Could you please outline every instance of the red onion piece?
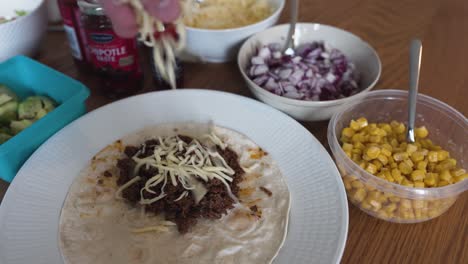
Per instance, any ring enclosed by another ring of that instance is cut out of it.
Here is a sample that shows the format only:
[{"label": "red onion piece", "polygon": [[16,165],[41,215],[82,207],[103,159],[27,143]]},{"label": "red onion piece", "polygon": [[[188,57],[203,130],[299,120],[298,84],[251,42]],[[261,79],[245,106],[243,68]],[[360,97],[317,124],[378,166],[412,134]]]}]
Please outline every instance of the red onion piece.
[{"label": "red onion piece", "polygon": [[265,62],[264,58],[263,58],[259,56],[254,56],[256,57],[252,57],[251,60],[251,64],[254,65],[261,65],[265,64]]}]

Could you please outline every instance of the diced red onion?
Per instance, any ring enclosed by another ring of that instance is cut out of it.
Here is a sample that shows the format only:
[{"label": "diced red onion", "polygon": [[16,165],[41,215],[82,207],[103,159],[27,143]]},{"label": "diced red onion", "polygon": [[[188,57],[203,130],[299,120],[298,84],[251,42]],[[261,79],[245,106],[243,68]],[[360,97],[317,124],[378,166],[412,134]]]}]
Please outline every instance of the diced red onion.
[{"label": "diced red onion", "polygon": [[269,76],[275,80],[275,81],[279,81],[280,79],[280,78],[276,73],[272,72],[268,72],[268,76]]},{"label": "diced red onion", "polygon": [[270,77],[266,83],[265,82],[264,88],[268,90],[273,91],[279,90],[279,86],[278,82],[277,82],[272,78]]},{"label": "diced red onion", "polygon": [[297,85],[302,79],[304,75],[304,71],[300,69],[298,69],[292,73],[289,77],[289,81],[294,85]]},{"label": "diced red onion", "polygon": [[269,79],[268,75],[264,75],[257,77],[254,79],[253,78],[253,82],[259,86],[263,86],[267,81]]},{"label": "diced red onion", "polygon": [[289,85],[284,86],[284,88],[283,88],[285,93],[293,92],[297,92],[297,88],[293,85],[291,84],[287,84]]},{"label": "diced red onion", "polygon": [[271,51],[268,47],[264,47],[260,49],[258,53],[258,56],[266,60],[271,58]]},{"label": "diced red onion", "polygon": [[325,77],[326,80],[330,83],[334,83],[334,82],[337,78],[332,72],[328,72],[326,76]]},{"label": "diced red onion", "polygon": [[280,59],[282,57],[282,53],[278,51],[274,52],[273,51],[272,57],[275,59]]},{"label": "diced red onion", "polygon": [[302,97],[302,95],[295,91],[291,91],[293,92],[288,92],[284,93],[284,95],[282,96],[287,97],[293,99],[301,99]]},{"label": "diced red onion", "polygon": [[254,65],[261,65],[265,64],[265,62],[264,58],[263,58],[259,56],[254,56],[256,57],[252,57],[251,60],[251,64]]},{"label": "diced red onion", "polygon": [[256,65],[251,67],[250,74],[252,76],[259,76],[268,73],[269,69],[270,68],[266,65],[265,64],[261,65]]},{"label": "diced red onion", "polygon": [[302,61],[302,57],[298,56],[295,57],[290,60],[295,64],[297,64],[301,62]]},{"label": "diced red onion", "polygon": [[294,99],[314,101],[319,100],[330,100],[342,98],[355,94],[359,91],[358,83],[359,77],[355,69],[354,64],[348,61],[345,55],[338,50],[330,47],[322,42],[305,43],[296,49],[296,54],[294,57],[283,55],[281,51],[282,47],[279,43],[272,43],[257,49],[257,54],[251,58],[251,63],[248,69],[248,75],[256,84],[275,94]]},{"label": "diced red onion", "polygon": [[293,70],[294,69],[287,68],[286,69],[282,69],[279,71],[279,75],[280,79],[284,80],[288,79],[291,74],[292,74]]}]

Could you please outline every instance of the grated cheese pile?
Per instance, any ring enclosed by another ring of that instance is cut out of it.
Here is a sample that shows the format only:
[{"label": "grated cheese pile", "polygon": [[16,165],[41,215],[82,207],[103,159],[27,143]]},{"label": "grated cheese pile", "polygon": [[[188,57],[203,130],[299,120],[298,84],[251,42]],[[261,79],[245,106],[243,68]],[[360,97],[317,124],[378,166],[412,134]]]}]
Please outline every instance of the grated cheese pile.
[{"label": "grated cheese pile", "polygon": [[[138,158],[139,154],[143,152],[146,146],[142,144],[142,149],[135,154],[132,158],[136,163],[134,171],[135,177],[119,188],[116,193],[116,198],[121,198],[121,192],[142,179],[138,174],[139,171],[143,166],[157,168],[158,173],[146,181],[143,188],[140,191],[140,205],[148,205],[154,203],[166,197],[165,188],[169,183],[175,186],[181,184],[185,190],[175,201],[182,199],[192,193],[196,204],[203,198],[207,191],[203,183],[199,181],[207,182],[216,178],[223,183],[227,189],[229,194],[234,201],[238,200],[232,193],[228,182],[232,182],[235,171],[231,168],[220,154],[216,150],[216,146],[225,149],[226,147],[222,140],[213,133],[202,137],[208,141],[203,146],[198,139],[194,139],[188,144],[179,138],[178,136],[158,137],[159,144],[155,147],[153,155],[145,158]],[[149,199],[144,198],[143,192],[154,194],[158,193],[152,189],[161,184],[159,196]]]},{"label": "grated cheese pile", "polygon": [[256,23],[266,18],[272,14],[273,8],[267,0],[204,0],[201,4],[193,0],[183,0],[184,16],[184,22],[187,26],[206,29],[225,29],[241,27]]}]

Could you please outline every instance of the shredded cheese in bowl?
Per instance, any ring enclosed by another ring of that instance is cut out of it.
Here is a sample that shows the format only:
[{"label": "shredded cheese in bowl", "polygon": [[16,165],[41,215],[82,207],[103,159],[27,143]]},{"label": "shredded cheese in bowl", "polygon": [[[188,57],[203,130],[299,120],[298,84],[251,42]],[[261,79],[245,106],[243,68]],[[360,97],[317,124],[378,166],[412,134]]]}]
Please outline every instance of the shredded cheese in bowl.
[{"label": "shredded cheese in bowl", "polygon": [[256,23],[266,18],[272,14],[275,8],[266,0],[204,0],[201,4],[193,0],[183,0],[184,14],[184,24],[190,27],[206,29],[227,29],[241,27]]}]

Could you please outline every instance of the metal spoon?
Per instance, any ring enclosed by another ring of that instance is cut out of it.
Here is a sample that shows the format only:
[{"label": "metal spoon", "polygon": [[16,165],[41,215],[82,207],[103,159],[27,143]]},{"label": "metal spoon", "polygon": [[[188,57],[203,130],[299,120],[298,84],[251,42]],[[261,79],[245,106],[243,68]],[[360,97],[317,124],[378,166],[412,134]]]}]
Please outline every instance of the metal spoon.
[{"label": "metal spoon", "polygon": [[298,0],[291,0],[291,7],[290,5],[291,11],[290,24],[289,31],[287,37],[285,46],[282,52],[286,55],[293,56],[295,53],[295,33],[296,25],[298,18]]},{"label": "metal spoon", "polygon": [[422,42],[418,39],[414,39],[411,41],[410,48],[410,85],[408,101],[408,129],[406,137],[408,142],[413,143],[415,142],[415,137],[414,130],[416,115],[416,109],[418,89],[421,62],[422,48]]}]

